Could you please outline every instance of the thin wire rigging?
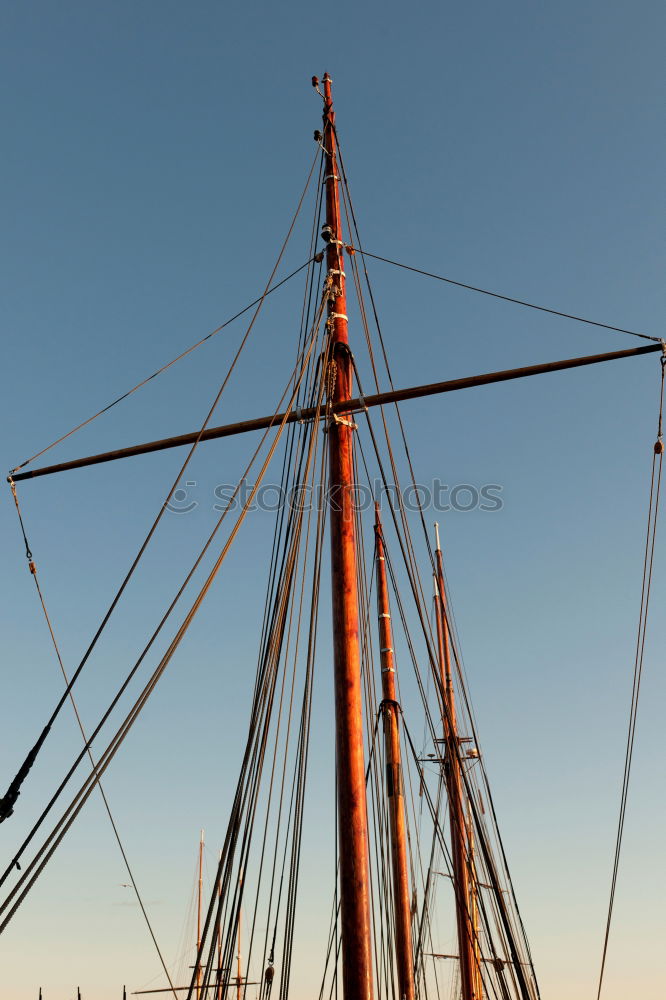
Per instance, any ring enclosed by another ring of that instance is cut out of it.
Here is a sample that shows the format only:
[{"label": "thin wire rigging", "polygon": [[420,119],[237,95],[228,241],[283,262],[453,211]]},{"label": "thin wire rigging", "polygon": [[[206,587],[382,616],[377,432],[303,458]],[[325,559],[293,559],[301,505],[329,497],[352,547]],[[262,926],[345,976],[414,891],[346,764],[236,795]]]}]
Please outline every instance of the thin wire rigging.
[{"label": "thin wire rigging", "polygon": [[661,358],[661,381],[657,439],[653,450],[650,489],[639,616],[628,727],[616,838],[609,901],[596,1000],[600,1000],[604,977],[614,905],[625,822],[636,729],[638,705],[642,676],[654,557],[655,541],[659,508],[662,466],[664,447],[662,427],[666,365],[666,354]]},{"label": "thin wire rigging", "polygon": [[[151,922],[123,843],[104,788],[100,779],[98,779],[99,792],[133,889],[160,962],[165,973],[175,1000],[177,999],[172,980],[159,945]],[[26,534],[22,515],[15,486],[12,483],[12,492],[26,548],[26,556],[29,561],[29,568],[34,581],[37,595],[43,614],[54,651],[66,686],[69,685],[69,678],[46,604]],[[88,747],[87,753],[93,773],[97,768],[73,692],[70,690],[69,697],[78,727],[84,742]]]},{"label": "thin wire rigging", "polygon": [[[318,158],[316,153],[296,208],[264,290],[224,379],[188,452],[134,559],[83,656],[38,738],[31,748],[4,796],[0,800],[0,823],[11,815],[22,785],[33,765],[55,721],[98,642],[159,525],[184,473],[187,468],[218,405],[244,350],[291,237],[308,191]],[[15,484],[10,474],[9,479],[10,487],[15,491]],[[27,546],[22,521],[21,526]]]},{"label": "thin wire rigging", "polygon": [[242,316],[292,279],[312,263],[313,258],[310,258],[263,294],[251,302],[238,312],[191,346],[105,406],[20,464],[11,469],[10,475],[16,473],[77,432],[111,409],[191,353]]},{"label": "thin wire rigging", "polygon": [[364,256],[458,287],[517,305],[607,330],[626,334],[659,343],[663,339],[629,329],[623,328],[540,305],[521,299],[496,292],[456,280],[384,257],[352,246],[347,248],[353,253],[358,253]]}]

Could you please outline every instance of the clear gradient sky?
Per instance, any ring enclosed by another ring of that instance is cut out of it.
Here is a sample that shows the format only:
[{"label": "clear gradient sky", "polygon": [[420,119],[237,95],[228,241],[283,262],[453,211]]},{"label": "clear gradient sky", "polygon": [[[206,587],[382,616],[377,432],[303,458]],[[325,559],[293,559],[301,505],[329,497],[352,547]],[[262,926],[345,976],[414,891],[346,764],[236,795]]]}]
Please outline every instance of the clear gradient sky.
[{"label": "clear gradient sky", "polygon": [[[223,321],[262,290],[307,173],[321,112],[309,78],[328,70],[334,79],[338,125],[364,243],[371,250],[454,278],[655,335],[664,332],[664,7],[654,2],[369,3],[250,3],[5,1],[1,6],[3,256],[1,272],[5,363],[1,404],[5,469],[23,460]],[[650,459],[657,416],[658,361],[654,357],[417,403],[404,410],[418,479],[503,486],[501,512],[446,513],[442,520],[450,584],[488,771],[544,1000],[590,1000],[595,994],[608,894],[638,609]],[[196,626],[107,776],[107,791],[165,953],[174,962],[191,892],[199,829],[205,826],[212,858],[221,839],[250,690],[270,515],[258,513]],[[157,979],[159,968],[100,805],[93,800],[0,941],[0,1000],[71,999],[79,983],[85,1000],[119,1000],[123,981],[133,990]],[[171,453],[25,485],[21,491],[29,534],[67,665],[75,664],[150,523],[179,460]],[[398,383],[403,385],[632,346],[631,338],[544,316],[376,265],[369,266]],[[662,1000],[664,979],[664,647],[661,629],[666,582],[660,538],[628,816],[604,999]],[[6,786],[62,688],[26,566],[9,491],[0,508],[3,560],[0,785]],[[247,448],[220,441],[198,456],[193,474],[200,506],[190,517],[170,519],[79,691],[83,719],[95,719],[172,586],[164,567],[173,559],[181,566],[212,522],[212,488],[232,479]],[[237,326],[51,454],[57,460],[198,427],[240,334]],[[277,295],[217,422],[268,412],[282,388],[281,346],[296,333],[300,288]],[[61,718],[10,819],[0,827],[0,854],[7,858],[79,744],[70,713]],[[306,827],[312,843],[331,837],[329,692],[323,662],[313,757],[321,772]],[[318,960],[318,855],[306,846],[302,968]],[[285,261],[284,272],[305,259],[303,233]]]}]

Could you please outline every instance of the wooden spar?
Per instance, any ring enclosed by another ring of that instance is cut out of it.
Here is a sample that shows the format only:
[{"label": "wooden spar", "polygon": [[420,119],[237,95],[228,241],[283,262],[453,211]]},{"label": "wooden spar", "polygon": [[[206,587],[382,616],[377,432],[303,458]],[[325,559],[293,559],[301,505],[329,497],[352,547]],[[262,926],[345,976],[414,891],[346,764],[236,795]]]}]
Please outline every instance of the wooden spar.
[{"label": "wooden spar", "polygon": [[204,830],[202,829],[200,834],[199,851],[198,882],[197,930],[197,952],[196,985],[198,991],[201,986],[201,965],[198,959],[201,947],[202,900],[203,876],[203,860],[204,838]]},{"label": "wooden spar", "polygon": [[[650,345],[601,354],[568,359],[520,368],[499,371],[407,388],[334,402],[331,407],[332,413],[357,412],[369,408],[421,397],[452,392],[522,378],[643,355],[663,349],[661,344]],[[290,414],[280,413],[207,429],[201,434],[197,431],[114,450],[24,472],[13,470],[8,478],[16,482],[56,473],[193,444],[196,440],[207,441],[264,429],[286,423],[311,420],[318,414],[318,407],[293,410]]]},{"label": "wooden spar", "polygon": [[345,405],[352,392],[352,366],[348,343],[343,247],[336,150],[335,120],[331,92],[331,78],[324,74],[323,141],[325,160],[326,225],[322,234],[327,241],[328,332],[327,365],[327,402],[335,407],[334,415],[327,409],[330,495],[338,501],[330,505],[330,519],[337,780],[342,948],[343,1000],[371,1000],[373,993],[368,836],[360,665],[354,496],[353,441],[353,423]]},{"label": "wooden spar", "polygon": [[375,507],[375,549],[382,691],[382,705],[386,760],[389,819],[391,846],[395,924],[396,960],[400,1000],[413,1000],[415,994],[411,926],[410,894],[407,861],[407,843],[399,725],[399,708],[396,695],[396,683],[392,632],[385,561],[385,552],[378,503]]},{"label": "wooden spar", "polygon": [[460,771],[460,756],[451,668],[451,660],[442,557],[437,526],[436,575],[435,580],[438,653],[444,702],[443,723],[445,746],[445,776],[449,805],[451,844],[461,985],[461,1000],[478,1000],[475,988],[477,980],[474,946],[474,930],[471,922],[470,891],[466,838],[466,825],[463,805],[462,778]]}]

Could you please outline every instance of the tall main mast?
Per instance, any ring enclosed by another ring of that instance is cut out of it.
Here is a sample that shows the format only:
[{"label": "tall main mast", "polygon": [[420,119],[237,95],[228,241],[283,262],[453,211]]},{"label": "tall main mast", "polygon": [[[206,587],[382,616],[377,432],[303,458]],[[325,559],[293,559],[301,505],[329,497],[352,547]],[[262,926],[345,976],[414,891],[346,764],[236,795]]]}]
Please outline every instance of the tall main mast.
[{"label": "tall main mast", "polygon": [[[342,944],[343,1000],[372,1000],[373,993],[368,836],[360,665],[354,495],[353,422],[349,413],[341,412],[332,416],[328,423],[330,517],[337,781]],[[348,343],[344,265],[335,126],[330,77],[324,74],[323,142],[325,162],[327,264],[329,288],[327,328],[329,332],[327,383],[328,401],[333,404],[352,398],[352,366]]]}]

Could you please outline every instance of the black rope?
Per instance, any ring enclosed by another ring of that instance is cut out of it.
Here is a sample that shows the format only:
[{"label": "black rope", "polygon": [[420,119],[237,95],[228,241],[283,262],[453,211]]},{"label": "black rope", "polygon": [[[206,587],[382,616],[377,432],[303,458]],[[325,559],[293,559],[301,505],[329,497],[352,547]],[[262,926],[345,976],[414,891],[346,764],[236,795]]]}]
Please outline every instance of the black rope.
[{"label": "black rope", "polygon": [[[96,781],[103,772],[134,722],[171,658],[228,551],[259,487],[285,425],[283,421],[280,425],[277,438],[273,443],[250,496],[247,501],[198,597],[169,647],[134,706],[98,762],[98,771],[94,776]],[[54,794],[0,878],[0,885],[4,883],[16,863],[44,820],[131,680],[198,567],[230,509],[231,504],[222,513],[183,583],[114,699]],[[32,881],[36,879],[89,795],[94,785],[89,786],[87,780],[68,809],[76,811]],[[264,435],[237,486],[231,501],[236,497],[242,481],[246,478],[265,440]],[[314,332],[305,358],[301,359],[304,372],[313,348]],[[29,889],[29,885],[10,915],[0,927],[0,934]],[[0,913],[4,910],[17,890],[15,889],[0,907]],[[59,822],[50,839],[56,835],[57,830],[66,820],[67,812]],[[298,385],[293,389],[289,405],[290,409],[298,389]],[[40,855],[47,848],[46,844],[40,848]],[[286,390],[278,404],[278,409],[286,394]],[[36,859],[32,859],[31,866],[36,865]]]},{"label": "black rope", "polygon": [[[175,990],[136,881],[106,794],[100,779],[98,785],[101,797],[129,877],[151,937],[175,999]],[[32,559],[32,553],[29,543],[14,481],[10,478],[10,484],[25,545],[30,571],[34,581],[37,594],[60,668],[66,685],[69,680],[39,581],[36,566]],[[20,792],[20,786],[36,757],[39,747],[48,733],[47,728],[40,738],[39,744],[31,753],[29,758],[30,764],[24,775],[19,774],[13,783],[7,795],[0,800],[0,822],[11,814],[13,807]],[[85,744],[87,737],[73,693],[70,692],[70,699],[78,726]],[[96,772],[96,763],[89,748],[88,755],[92,769]],[[16,867],[20,870],[20,863],[16,860]]]},{"label": "black rope", "polygon": [[[112,615],[154,535],[185,471],[194,454],[223,394],[256,322],[292,234],[310,184],[317,160],[314,158],[306,182],[290,224],[289,228],[267,282],[264,293],[257,302],[256,308],[227,373],[218,390],[198,433],[133,561],[82,658],[51,714],[39,738],[29,753],[0,803],[0,823],[11,815],[22,784],[30,770],[54,722],[62,709]],[[9,481],[15,496],[15,485],[10,474]]]},{"label": "black rope", "polygon": [[264,295],[257,298],[187,349],[125,392],[91,416],[41,450],[12,469],[10,475],[17,472],[90,423],[111,409],[191,353],[242,316],[292,279],[312,263],[314,258],[312,256],[299,267],[266,291]]},{"label": "black rope", "polygon": [[459,281],[415,267],[383,257],[355,247],[347,247],[350,252],[357,253],[370,258],[462,288],[524,307],[611,331],[630,335],[659,343],[662,339],[632,330],[604,323],[540,305]]}]

